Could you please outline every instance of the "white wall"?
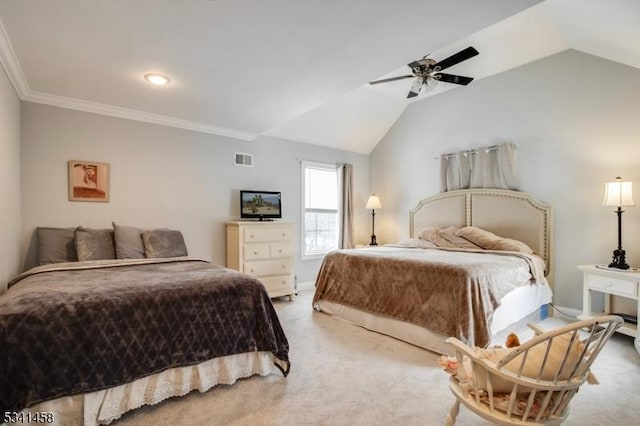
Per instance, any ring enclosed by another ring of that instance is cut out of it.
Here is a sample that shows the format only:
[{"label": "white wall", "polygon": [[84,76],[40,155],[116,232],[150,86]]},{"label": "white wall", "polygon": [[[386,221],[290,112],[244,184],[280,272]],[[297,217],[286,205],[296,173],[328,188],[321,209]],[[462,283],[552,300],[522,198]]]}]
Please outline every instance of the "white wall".
[{"label": "white wall", "polygon": [[0,243],[0,293],[5,291],[7,282],[20,272],[21,264],[20,248],[21,242],[21,208],[20,175],[20,101],[12,85],[3,68],[0,66]]},{"label": "white wall", "polygon": [[[282,192],[284,219],[300,223],[301,207],[300,158],[331,163],[348,162],[354,165],[355,194],[356,206],[364,206],[368,193],[368,156],[278,139],[262,138],[249,142],[222,137],[25,102],[22,108],[22,167],[23,213],[22,233],[23,254],[26,250],[35,226],[71,226],[110,227],[112,220],[122,224],[147,228],[168,227],[183,231],[190,255],[204,258],[225,265],[225,221],[239,218],[239,189],[273,190]],[[67,192],[67,160],[84,160],[111,163],[110,203],[69,202]],[[320,261],[301,261],[298,253],[296,268],[299,282],[314,280]],[[359,242],[368,239],[368,211],[356,208],[356,231]],[[234,152],[253,153],[255,168],[233,166]]]},{"label": "white wall", "polygon": [[[371,155],[371,191],[380,194],[384,208],[378,212],[377,231],[380,238],[389,241],[408,236],[408,212],[422,198],[437,194],[440,187],[439,162],[433,158],[447,152],[510,141],[518,144],[517,158],[521,189],[553,205],[555,224],[555,303],[562,306],[581,309],[581,276],[575,265],[608,262],[617,242],[617,223],[613,208],[603,208],[604,182],[618,176],[634,181],[635,203],[640,202],[640,70],[576,51],[569,50],[414,104],[401,117]],[[631,207],[623,216],[623,244],[631,264],[640,266],[640,207]]]}]

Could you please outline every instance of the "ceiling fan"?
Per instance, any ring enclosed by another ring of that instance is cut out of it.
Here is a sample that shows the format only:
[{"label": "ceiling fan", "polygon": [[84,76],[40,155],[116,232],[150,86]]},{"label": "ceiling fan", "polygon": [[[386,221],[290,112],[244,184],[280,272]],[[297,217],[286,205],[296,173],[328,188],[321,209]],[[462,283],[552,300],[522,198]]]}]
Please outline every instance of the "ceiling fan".
[{"label": "ceiling fan", "polygon": [[406,98],[412,98],[418,96],[423,86],[428,84],[429,81],[440,81],[462,85],[468,85],[474,78],[443,73],[439,72],[445,69],[478,55],[479,53],[474,47],[468,47],[443,60],[438,62],[426,56],[421,59],[412,62],[408,64],[413,74],[383,79],[369,82],[372,85],[394,81],[410,78],[416,78],[413,83],[409,92]]}]

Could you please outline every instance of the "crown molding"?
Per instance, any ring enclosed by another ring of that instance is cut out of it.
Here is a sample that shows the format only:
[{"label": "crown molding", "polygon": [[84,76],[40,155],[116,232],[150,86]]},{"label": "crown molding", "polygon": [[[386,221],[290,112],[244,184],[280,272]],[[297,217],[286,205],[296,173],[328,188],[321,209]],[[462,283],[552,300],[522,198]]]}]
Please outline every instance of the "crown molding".
[{"label": "crown molding", "polygon": [[183,129],[248,141],[254,140],[258,135],[253,133],[219,127],[203,123],[157,114],[79,99],[50,94],[31,90],[25,77],[9,39],[8,35],[0,19],[0,62],[4,68],[19,98],[23,101],[31,102],[115,117]]},{"label": "crown molding", "polygon": [[70,109],[132,120],[166,126],[222,136],[249,141],[254,140],[258,134],[219,127],[198,122],[136,110],[105,104],[73,98],[33,91],[29,91],[23,99],[25,101]]},{"label": "crown molding", "polygon": [[0,61],[17,93],[18,96],[22,101],[29,91],[29,87],[23,73],[3,24],[1,19],[0,22]]}]

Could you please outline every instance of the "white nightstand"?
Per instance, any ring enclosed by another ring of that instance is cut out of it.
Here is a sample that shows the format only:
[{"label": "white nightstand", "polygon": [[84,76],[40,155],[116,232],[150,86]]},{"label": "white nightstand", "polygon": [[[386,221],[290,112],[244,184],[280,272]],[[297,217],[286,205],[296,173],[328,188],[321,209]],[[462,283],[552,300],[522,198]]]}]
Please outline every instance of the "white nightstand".
[{"label": "white nightstand", "polygon": [[[600,292],[604,294],[605,310],[604,314],[610,313],[610,296],[614,295],[636,300],[638,307],[638,312],[640,312],[640,299],[639,295],[640,277],[640,270],[635,268],[627,271],[599,268],[594,265],[581,265],[577,267],[583,272],[583,314],[579,316],[579,319],[586,319],[603,313],[592,313],[592,291]],[[637,325],[625,322],[625,324],[617,331],[630,336],[637,337],[638,333]]]}]

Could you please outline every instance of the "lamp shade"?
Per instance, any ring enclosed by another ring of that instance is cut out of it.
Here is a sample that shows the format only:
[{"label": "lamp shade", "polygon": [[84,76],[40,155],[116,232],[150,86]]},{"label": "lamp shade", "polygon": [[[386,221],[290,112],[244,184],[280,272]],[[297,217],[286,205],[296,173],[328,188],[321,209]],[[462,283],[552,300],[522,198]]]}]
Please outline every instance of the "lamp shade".
[{"label": "lamp shade", "polygon": [[632,191],[632,182],[628,181],[624,182],[618,176],[614,182],[606,182],[605,187],[605,193],[604,206],[622,207],[625,206],[634,206]]},{"label": "lamp shade", "polygon": [[372,194],[369,198],[366,205],[366,209],[379,209],[382,207],[381,204],[379,197],[374,194]]}]

